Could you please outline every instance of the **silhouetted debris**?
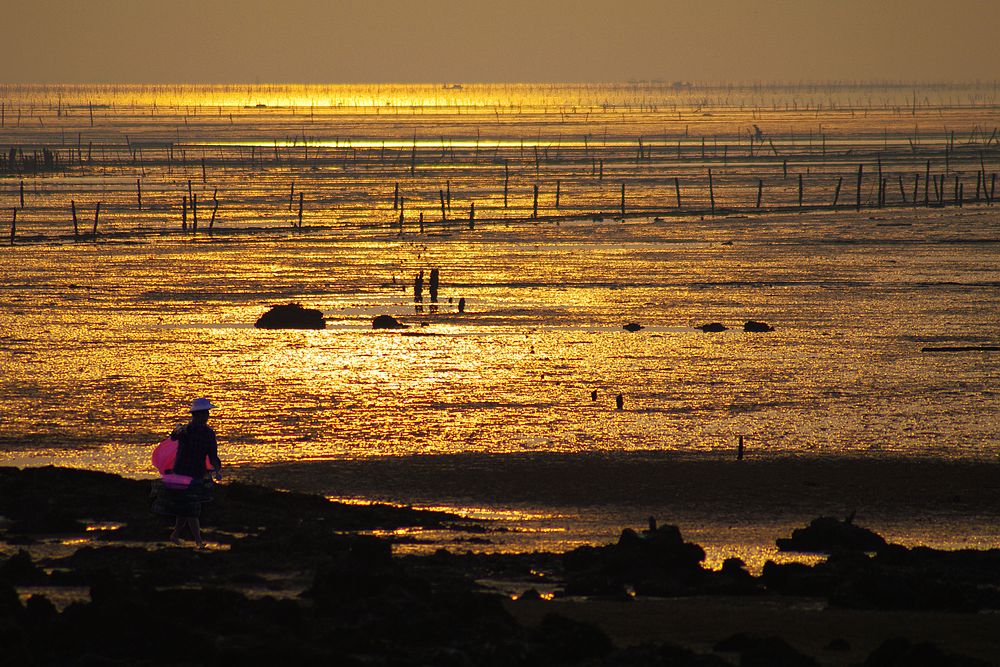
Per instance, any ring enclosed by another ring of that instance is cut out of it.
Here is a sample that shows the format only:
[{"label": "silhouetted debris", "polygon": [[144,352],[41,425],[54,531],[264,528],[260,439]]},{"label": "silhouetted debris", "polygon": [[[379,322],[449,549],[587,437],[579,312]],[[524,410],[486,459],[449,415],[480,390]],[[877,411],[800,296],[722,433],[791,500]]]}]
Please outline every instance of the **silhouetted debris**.
[{"label": "silhouetted debris", "polygon": [[707,333],[712,332],[722,332],[728,330],[726,326],[721,323],[717,322],[710,323],[704,324],[698,327],[700,330]]},{"label": "silhouetted debris", "polygon": [[643,326],[635,322],[631,322],[622,326],[623,329],[630,332],[636,332],[644,328]]},{"label": "silhouetted debris", "polygon": [[397,320],[397,319],[390,315],[383,314],[375,317],[372,321],[372,329],[404,329],[408,327]]},{"label": "silhouetted debris", "polygon": [[305,308],[301,305],[296,303],[273,306],[257,320],[254,326],[261,329],[324,329],[326,325],[322,312],[318,310]]}]

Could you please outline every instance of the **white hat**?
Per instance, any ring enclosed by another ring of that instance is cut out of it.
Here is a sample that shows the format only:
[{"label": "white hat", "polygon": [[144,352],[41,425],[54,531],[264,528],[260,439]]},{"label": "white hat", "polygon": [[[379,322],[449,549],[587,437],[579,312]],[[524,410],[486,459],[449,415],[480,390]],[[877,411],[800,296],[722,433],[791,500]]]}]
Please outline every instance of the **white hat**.
[{"label": "white hat", "polygon": [[190,412],[204,411],[217,408],[206,398],[196,398],[192,403],[191,407]]}]

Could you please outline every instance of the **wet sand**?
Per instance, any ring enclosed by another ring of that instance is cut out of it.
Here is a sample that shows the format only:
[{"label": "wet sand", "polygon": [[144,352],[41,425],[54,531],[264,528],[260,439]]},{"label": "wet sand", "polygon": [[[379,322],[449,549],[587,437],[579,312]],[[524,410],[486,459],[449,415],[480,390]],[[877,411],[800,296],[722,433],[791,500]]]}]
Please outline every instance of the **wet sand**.
[{"label": "wet sand", "polygon": [[756,568],[773,555],[774,540],[818,515],[845,516],[854,513],[858,522],[901,544],[924,544],[941,548],[987,548],[1000,546],[1000,467],[995,461],[946,461],[889,456],[766,458],[751,448],[747,459],[681,456],[665,453],[470,455],[380,458],[363,460],[310,462],[241,467],[237,475],[275,486],[341,498],[375,500],[439,508],[475,515],[493,507],[499,522],[509,521],[530,532],[532,525],[548,530],[497,538],[496,550],[566,547],[615,539],[622,525],[644,526],[648,515],[676,525],[710,551],[710,560],[717,563],[729,555],[739,555]]}]

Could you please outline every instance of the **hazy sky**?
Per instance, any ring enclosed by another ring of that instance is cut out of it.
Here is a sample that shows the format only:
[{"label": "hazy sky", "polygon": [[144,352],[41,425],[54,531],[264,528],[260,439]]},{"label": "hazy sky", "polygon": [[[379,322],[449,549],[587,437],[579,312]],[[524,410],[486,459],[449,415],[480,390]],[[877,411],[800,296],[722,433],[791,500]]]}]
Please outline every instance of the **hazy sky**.
[{"label": "hazy sky", "polygon": [[1000,78],[1000,0],[757,0],[751,3],[728,0],[185,0],[0,0],[5,29],[0,82],[308,82],[615,81],[658,78],[670,81],[993,80]]}]

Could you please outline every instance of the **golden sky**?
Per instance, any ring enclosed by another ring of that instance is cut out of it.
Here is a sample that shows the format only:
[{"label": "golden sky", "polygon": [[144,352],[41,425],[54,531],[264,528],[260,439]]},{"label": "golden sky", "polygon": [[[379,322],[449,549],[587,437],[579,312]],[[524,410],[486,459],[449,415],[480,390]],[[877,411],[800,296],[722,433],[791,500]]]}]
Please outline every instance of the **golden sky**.
[{"label": "golden sky", "polygon": [[1,82],[273,82],[616,81],[650,79],[726,82],[863,80],[896,81],[991,81],[1000,78],[1000,2],[993,0],[755,0],[385,0],[0,0],[5,27]]}]

